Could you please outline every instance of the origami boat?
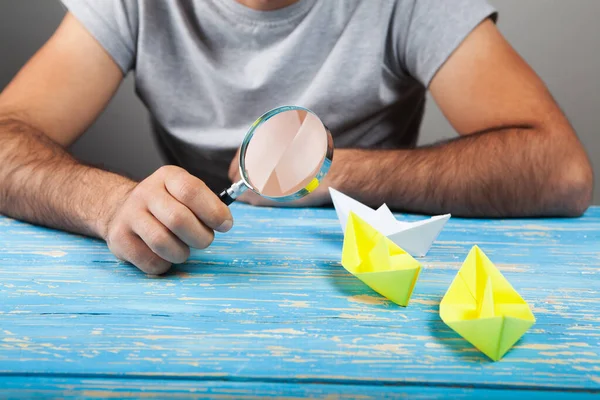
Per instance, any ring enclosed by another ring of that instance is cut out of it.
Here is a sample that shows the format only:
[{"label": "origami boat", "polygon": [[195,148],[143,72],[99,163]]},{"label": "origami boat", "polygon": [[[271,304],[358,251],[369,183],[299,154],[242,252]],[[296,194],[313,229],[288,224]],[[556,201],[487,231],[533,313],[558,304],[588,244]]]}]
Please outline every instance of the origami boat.
[{"label": "origami boat", "polygon": [[342,254],[342,265],[347,270],[375,291],[397,304],[407,306],[418,278],[421,268],[420,263],[409,254],[352,212],[350,212],[346,226]]},{"label": "origami boat", "polygon": [[439,313],[441,318],[447,325],[494,361],[500,360],[506,353],[523,335],[535,322],[534,316],[527,304],[478,246],[474,246],[468,255],[442,300],[439,307]]},{"label": "origami boat", "polygon": [[384,203],[377,211],[332,188],[328,188],[339,220],[343,231],[346,231],[346,225],[350,212],[354,213],[411,255],[417,257],[422,257],[426,255],[434,241],[436,240],[451,215],[448,214],[436,216],[423,220],[415,222],[403,222],[396,219],[390,209]]}]

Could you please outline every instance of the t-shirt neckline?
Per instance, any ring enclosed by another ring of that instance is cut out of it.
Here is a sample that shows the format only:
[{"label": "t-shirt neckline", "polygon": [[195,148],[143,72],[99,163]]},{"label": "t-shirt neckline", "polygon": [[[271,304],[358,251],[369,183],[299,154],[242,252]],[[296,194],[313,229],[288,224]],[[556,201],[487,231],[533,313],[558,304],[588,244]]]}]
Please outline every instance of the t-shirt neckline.
[{"label": "t-shirt neckline", "polygon": [[253,24],[266,24],[273,25],[286,24],[305,15],[312,7],[317,0],[299,0],[288,6],[278,9],[270,11],[255,10],[244,5],[235,0],[210,0],[221,12],[225,13],[238,22],[243,22]]}]

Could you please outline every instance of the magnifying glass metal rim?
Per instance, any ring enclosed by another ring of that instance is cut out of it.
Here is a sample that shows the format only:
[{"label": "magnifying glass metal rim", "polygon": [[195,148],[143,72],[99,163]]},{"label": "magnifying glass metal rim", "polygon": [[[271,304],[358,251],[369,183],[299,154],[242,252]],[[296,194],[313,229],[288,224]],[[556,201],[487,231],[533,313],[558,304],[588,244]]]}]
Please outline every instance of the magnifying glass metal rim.
[{"label": "magnifying glass metal rim", "polygon": [[299,110],[305,111],[316,116],[316,114],[309,109],[299,106],[286,105],[271,109],[259,117],[251,126],[246,134],[241,146],[238,161],[241,179],[230,187],[222,192],[219,197],[228,205],[234,202],[236,198],[249,189],[266,199],[278,202],[287,202],[300,199],[306,196],[317,188],[330,169],[333,158],[333,139],[330,131],[325,124],[321,121],[327,134],[327,150],[323,161],[317,174],[307,185],[296,192],[289,195],[276,197],[269,196],[262,194],[254,188],[246,174],[245,163],[245,156],[248,146],[258,127],[272,117],[286,111]]}]

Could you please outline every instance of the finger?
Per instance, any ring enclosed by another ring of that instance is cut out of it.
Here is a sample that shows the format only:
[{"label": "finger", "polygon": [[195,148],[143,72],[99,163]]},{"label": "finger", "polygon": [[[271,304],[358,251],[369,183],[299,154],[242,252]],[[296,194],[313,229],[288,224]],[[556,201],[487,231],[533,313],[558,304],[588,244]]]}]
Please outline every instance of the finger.
[{"label": "finger", "polygon": [[210,228],[222,232],[227,232],[233,225],[233,218],[228,207],[199,179],[186,172],[170,175],[165,180],[165,185],[169,193],[178,201],[184,205],[194,213],[198,219]]},{"label": "finger", "polygon": [[161,258],[157,255],[136,235],[132,231],[121,239],[114,250],[110,249],[118,258],[131,263],[144,272],[153,275],[160,275],[168,271],[171,266],[171,263]]},{"label": "finger", "polygon": [[172,263],[183,263],[189,258],[190,250],[188,246],[180,240],[153,216],[150,212],[141,213],[138,218],[133,219],[132,223],[132,230],[156,255],[163,259]]},{"label": "finger", "polygon": [[325,197],[319,193],[314,192],[302,198],[296,200],[285,202],[279,202],[267,199],[249,190],[242,194],[237,200],[241,202],[260,207],[279,207],[286,208],[303,207],[320,206],[326,203]]},{"label": "finger", "polygon": [[237,182],[240,178],[239,167],[239,158],[240,150],[238,147],[238,149],[234,158],[233,158],[229,168],[228,175],[229,179],[233,182]]},{"label": "finger", "polygon": [[279,204],[271,200],[266,199],[260,196],[254,192],[250,190],[248,190],[238,197],[238,201],[249,204],[255,206],[274,206]]},{"label": "finger", "polygon": [[148,208],[151,214],[183,242],[189,247],[201,249],[207,248],[211,244],[214,239],[214,232],[200,221],[193,212],[165,191],[163,191],[148,200]]},{"label": "finger", "polygon": [[239,172],[239,170],[235,170],[234,173],[229,175],[229,178],[232,183],[235,183],[240,181],[241,180],[241,176]]}]

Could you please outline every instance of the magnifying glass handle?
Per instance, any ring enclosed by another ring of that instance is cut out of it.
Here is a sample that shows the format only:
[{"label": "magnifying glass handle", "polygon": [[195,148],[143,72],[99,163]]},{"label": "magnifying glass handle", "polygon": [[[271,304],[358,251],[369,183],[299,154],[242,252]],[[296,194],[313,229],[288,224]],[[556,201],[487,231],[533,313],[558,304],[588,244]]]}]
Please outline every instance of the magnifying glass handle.
[{"label": "magnifying glass handle", "polygon": [[236,200],[230,196],[227,191],[228,190],[224,190],[224,191],[220,193],[219,198],[228,206],[234,202]]},{"label": "magnifying glass handle", "polygon": [[224,190],[220,193],[219,198],[228,206],[234,202],[238,197],[248,189],[248,187],[243,180],[239,180],[241,181],[235,183],[229,188]]}]

